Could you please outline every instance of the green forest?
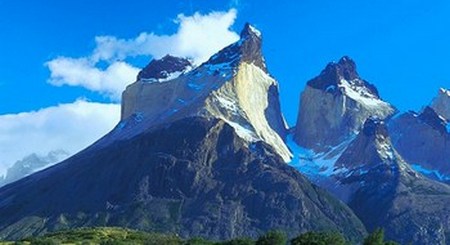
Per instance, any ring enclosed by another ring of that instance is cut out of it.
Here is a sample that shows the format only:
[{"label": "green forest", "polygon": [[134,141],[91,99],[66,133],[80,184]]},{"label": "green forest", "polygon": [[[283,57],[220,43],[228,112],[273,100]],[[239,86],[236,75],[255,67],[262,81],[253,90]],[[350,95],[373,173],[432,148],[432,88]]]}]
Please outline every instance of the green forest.
[{"label": "green forest", "polygon": [[[78,244],[83,245],[94,244],[111,245],[134,244],[157,245],[163,244],[168,245],[284,245],[288,244],[297,245],[343,245],[352,244],[344,238],[341,234],[334,232],[307,232],[289,240],[283,231],[270,231],[262,235],[258,239],[242,238],[238,238],[227,241],[209,241],[202,238],[193,238],[188,240],[184,240],[175,235],[162,234],[158,233],[150,233],[120,228],[108,227],[98,227],[96,228],[82,228],[56,232],[37,237],[32,237],[19,241],[7,242],[9,241],[0,242],[1,245],[19,244],[42,245],[65,244]],[[366,237],[363,242],[364,245],[395,245],[395,242],[384,240],[384,233],[382,229],[377,229]]]}]

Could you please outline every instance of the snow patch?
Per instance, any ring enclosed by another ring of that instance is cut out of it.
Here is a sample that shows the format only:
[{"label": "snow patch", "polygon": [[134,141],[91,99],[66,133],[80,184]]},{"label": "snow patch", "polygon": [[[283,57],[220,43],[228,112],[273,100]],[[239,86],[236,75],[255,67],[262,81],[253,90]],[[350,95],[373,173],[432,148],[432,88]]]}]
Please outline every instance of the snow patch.
[{"label": "snow patch", "polygon": [[262,35],[260,31],[253,26],[251,25],[249,25],[250,31],[257,35],[258,37],[262,37],[260,36]]},{"label": "snow patch", "polygon": [[245,140],[249,142],[253,142],[258,141],[258,138],[251,129],[249,129],[239,124],[226,119],[222,119],[236,130],[235,131],[238,135],[240,137]]},{"label": "snow patch", "polygon": [[338,87],[343,89],[345,94],[350,98],[363,105],[365,108],[373,110],[380,110],[390,112],[386,114],[390,114],[394,112],[394,110],[388,103],[383,101],[378,98],[373,94],[364,86],[358,86],[354,85],[354,82],[345,80],[346,79],[341,79],[340,83]]},{"label": "snow patch", "polygon": [[336,169],[335,164],[345,150],[347,145],[353,140],[353,136],[351,139],[345,141],[339,145],[330,149],[330,150],[324,153],[316,153],[312,150],[301,147],[297,145],[293,139],[293,135],[289,134],[287,137],[286,142],[293,154],[293,158],[289,164],[312,179],[316,179],[318,177],[328,177],[333,175],[340,174],[347,172],[348,170],[345,168]]},{"label": "snow patch", "polygon": [[231,99],[219,96],[215,97],[218,101],[222,107],[232,112],[236,113],[238,109],[236,102]]},{"label": "snow patch", "polygon": [[450,97],[450,90],[448,90],[444,88],[440,88],[440,92],[445,95],[449,97]]},{"label": "snow patch", "polygon": [[384,136],[377,136],[376,142],[377,140],[376,147],[377,151],[381,158],[385,160],[391,160],[389,161],[395,160],[395,157],[394,150],[388,139],[385,139]]},{"label": "snow patch", "polygon": [[169,73],[166,71],[162,71],[162,72],[165,77],[166,78],[143,78],[139,79],[143,82],[148,83],[154,83],[159,82],[159,83],[171,81],[192,70],[193,68],[193,66],[187,66],[184,70],[180,71],[176,71],[171,73]]}]

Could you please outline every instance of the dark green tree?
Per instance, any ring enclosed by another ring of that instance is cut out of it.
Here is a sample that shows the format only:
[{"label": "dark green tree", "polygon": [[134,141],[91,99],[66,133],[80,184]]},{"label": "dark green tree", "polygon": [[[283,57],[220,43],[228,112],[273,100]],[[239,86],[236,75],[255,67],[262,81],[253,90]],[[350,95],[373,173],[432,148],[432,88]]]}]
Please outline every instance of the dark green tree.
[{"label": "dark green tree", "polygon": [[287,242],[287,237],[285,233],[281,231],[269,231],[264,235],[258,238],[258,239],[255,244],[258,245],[285,245]]},{"label": "dark green tree", "polygon": [[380,228],[378,228],[376,229],[364,239],[364,245],[384,245],[384,230]]},{"label": "dark green tree", "polygon": [[346,243],[345,239],[344,238],[340,233],[334,232],[333,233],[329,232],[306,232],[293,239],[292,238],[291,244],[294,245],[345,245]]},{"label": "dark green tree", "polygon": [[364,239],[364,245],[398,245],[398,243],[391,241],[384,242],[384,230],[380,228],[378,228],[376,229]]}]

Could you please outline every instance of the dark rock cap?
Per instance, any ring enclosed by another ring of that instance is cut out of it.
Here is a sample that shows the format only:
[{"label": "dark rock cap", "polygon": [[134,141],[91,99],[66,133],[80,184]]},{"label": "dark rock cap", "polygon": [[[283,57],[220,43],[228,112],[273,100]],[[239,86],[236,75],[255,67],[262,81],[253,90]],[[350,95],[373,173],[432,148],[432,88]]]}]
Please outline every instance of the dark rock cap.
[{"label": "dark rock cap", "polygon": [[137,80],[146,79],[164,79],[168,77],[171,73],[184,71],[188,67],[193,65],[189,60],[185,58],[176,57],[169,55],[167,55],[160,59],[153,59],[144,69],[140,71],[137,77]]},{"label": "dark rock cap", "polygon": [[261,32],[254,27],[249,23],[247,22],[242,30],[240,34],[241,39],[255,38],[260,39],[261,39]]},{"label": "dark rock cap", "polygon": [[364,80],[360,77],[357,71],[357,67],[355,61],[348,56],[344,56],[337,62],[330,62],[320,74],[320,75],[307,82],[308,86],[325,91],[330,91],[327,89],[331,86],[336,86],[341,83],[341,79],[344,79],[352,83],[352,85],[358,86],[365,87],[375,96],[379,99],[379,93],[375,86]]}]

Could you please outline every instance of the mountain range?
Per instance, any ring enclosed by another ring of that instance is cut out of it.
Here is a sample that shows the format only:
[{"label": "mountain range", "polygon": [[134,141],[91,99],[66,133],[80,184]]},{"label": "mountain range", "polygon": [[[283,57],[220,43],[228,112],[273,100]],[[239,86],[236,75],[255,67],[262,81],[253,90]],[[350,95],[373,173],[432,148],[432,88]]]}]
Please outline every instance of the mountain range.
[{"label": "mountain range", "polygon": [[151,61],[139,74],[136,81],[123,91],[121,120],[113,130],[86,149],[60,163],[0,188],[0,239],[17,239],[63,229],[88,226],[118,226],[150,231],[174,233],[186,238],[199,236],[219,240],[245,236],[254,238],[269,230],[282,229],[291,237],[306,231],[337,231],[356,244],[369,232],[379,227],[385,228],[387,238],[403,243],[424,244],[445,244],[450,238],[450,192],[450,170],[447,126],[450,119],[450,92],[441,88],[437,97],[419,113],[413,112],[400,113],[394,106],[383,100],[376,87],[358,74],[355,62],[348,56],[327,65],[319,75],[308,82],[300,97],[297,124],[289,129],[281,112],[278,81],[270,75],[262,51],[262,34],[250,24],[246,24],[237,42],[219,51],[203,64],[195,65],[187,58],[168,56]]},{"label": "mountain range", "polygon": [[0,187],[20,179],[40,170],[42,170],[67,158],[70,154],[65,151],[60,149],[58,150],[51,151],[45,155],[36,154],[36,153],[31,154],[16,162],[10,167],[6,171],[5,175],[0,177]]}]

